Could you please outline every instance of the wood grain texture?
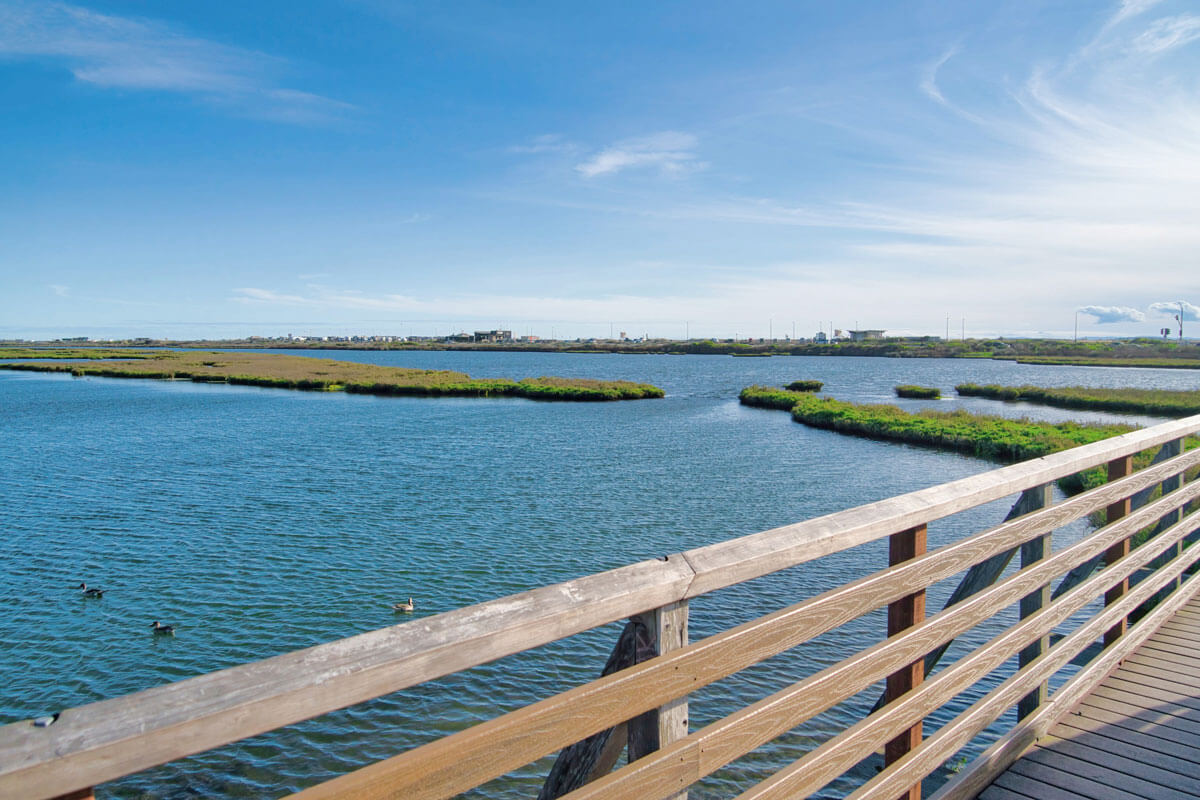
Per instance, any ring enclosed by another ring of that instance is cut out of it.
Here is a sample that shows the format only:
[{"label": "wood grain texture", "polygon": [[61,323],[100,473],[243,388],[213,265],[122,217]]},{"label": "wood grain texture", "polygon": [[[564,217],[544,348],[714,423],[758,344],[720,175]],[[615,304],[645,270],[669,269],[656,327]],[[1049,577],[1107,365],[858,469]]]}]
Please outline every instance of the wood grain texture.
[{"label": "wood grain texture", "polygon": [[[629,724],[630,734],[628,760],[632,762],[687,736],[689,731],[688,698],[684,696],[673,699],[641,715]],[[688,601],[683,601],[643,614],[642,619],[652,634],[655,655],[664,655],[683,649],[688,643]],[[686,788],[682,788],[679,792],[671,796],[670,800],[686,800],[688,795]]]},{"label": "wood grain texture", "polygon": [[[1180,608],[1197,602],[1195,597],[1200,590],[1200,582],[1193,578],[1185,582],[1118,642],[1104,651],[1089,669],[1074,676],[1056,692],[1049,702],[1016,726],[940,789],[930,800],[958,800],[974,797],[997,777],[1056,722],[1079,705],[1091,689],[1119,666],[1122,660],[1153,635],[1157,625],[1167,619]],[[1096,619],[1107,622],[1113,609],[1131,607],[1130,599],[1148,596],[1157,589],[1156,581],[1137,586],[1116,605],[1102,612]],[[1174,580],[1193,562],[1190,550],[1162,571],[1167,580]],[[1068,640],[1067,636],[1055,649]]]},{"label": "wood grain texture", "polygon": [[[1091,603],[1107,586],[1108,576],[1096,575],[1058,599],[1039,614],[1024,620],[929,679],[918,689],[898,702],[887,706],[857,723],[740,796],[738,800],[760,800],[788,798],[812,794],[879,747],[895,728],[925,716],[943,705],[946,700],[971,686],[998,666],[1025,642],[1040,636]],[[1173,541],[1186,536],[1192,528],[1182,525],[1115,568],[1130,574],[1152,560]],[[1088,645],[1078,635],[1068,651],[1059,650],[1054,657],[1038,667],[1039,675],[1050,675],[1054,663],[1069,661],[1073,651]],[[945,752],[924,752],[925,766],[933,769],[954,751],[952,741]],[[977,720],[979,727],[989,724],[991,720],[985,716]],[[993,707],[1000,713],[1007,707],[1001,704]],[[974,735],[974,729],[968,729],[967,737]],[[1035,682],[1036,677],[1021,679]],[[1014,582],[1020,575],[1007,579]]]},{"label": "wood grain texture", "polygon": [[[1022,544],[1020,550],[1022,569],[1030,567],[1047,557],[1051,551],[1052,536],[1048,533]],[[1050,603],[1051,597],[1050,583],[1048,582],[1021,599],[1019,609],[1020,617],[1023,619],[1039,612]],[[1044,682],[1034,691],[1022,698],[1018,705],[1018,719],[1026,717],[1045,701],[1049,685]],[[1050,647],[1050,638],[1049,633],[1037,639],[1021,650],[1018,656],[1018,668],[1024,667],[1033,661]],[[1048,485],[1036,490],[1029,490],[1025,493],[1032,496],[1032,502],[1038,503],[1043,507],[1052,504],[1052,488]]]},{"label": "wood grain texture", "polygon": [[[854,800],[881,800],[916,776],[926,774],[959,749],[1020,698],[1031,682],[1048,678],[1122,616],[1154,594],[1162,584],[1180,574],[1200,557],[1200,553],[1190,554],[1172,564],[1153,580],[1144,581],[1114,604],[1107,607],[1059,641],[1051,651],[1029,667],[1005,680],[981,700],[946,724],[903,761],[872,779],[850,796]],[[1037,711],[1030,715],[938,791],[932,800],[944,800],[948,797],[974,797],[1064,714],[1120,664],[1119,660],[1148,638],[1156,625],[1170,616],[1174,609],[1191,600],[1200,587],[1199,581],[1192,581],[1149,615],[1135,629],[1136,633],[1108,648],[1090,667],[1071,678]],[[1140,548],[1143,558],[1154,558],[1171,543],[1168,539]],[[1172,529],[1176,535],[1187,535],[1191,524],[1182,524]]]},{"label": "wood grain texture", "polygon": [[[1129,475],[1133,471],[1132,455],[1110,460],[1107,466],[1108,481],[1116,481]],[[1129,498],[1109,505],[1106,510],[1106,519],[1109,524],[1129,514],[1131,510],[1131,504]],[[1105,563],[1110,565],[1129,554],[1130,541],[1127,539],[1113,545],[1105,554]],[[1129,589],[1127,579],[1109,589],[1105,595],[1105,604],[1115,603]],[[1104,635],[1105,646],[1113,643],[1126,632],[1128,621],[1124,618]]]},{"label": "wood grain texture", "polygon": [[[1140,509],[1148,503],[1155,488],[1188,467],[1191,457],[1163,465],[1174,456],[1165,445],[1156,454],[1151,467],[1136,474],[1135,478],[1104,484],[1093,491],[1068,500],[1058,507],[1060,512],[1069,512],[1096,503],[1093,509],[1101,508],[1111,500],[1118,500],[1132,493],[1131,508]],[[1017,546],[996,554],[975,564],[967,571],[943,606],[947,608],[995,583],[1018,551]],[[1048,484],[1024,490],[1005,517],[1006,523],[1052,506],[1052,487]],[[1050,597],[1056,598],[1085,580],[1103,560],[1103,553],[1099,553],[1073,568]],[[926,655],[924,671],[930,675],[952,642],[947,642]],[[878,711],[884,705],[885,693],[881,693],[870,713]],[[1059,522],[1043,526],[1043,531],[1050,531],[1066,523]],[[1031,518],[1041,523],[1048,515],[1042,514]],[[1018,548],[1024,549],[1032,540],[1024,541]],[[1075,503],[1088,496],[1086,503]],[[1071,519],[1079,519],[1071,512]]]},{"label": "wood grain texture", "polygon": [[[1063,578],[1052,594],[1053,599],[1069,590],[1086,578],[1103,562],[1103,556],[1099,556],[1074,569]],[[1133,493],[1130,500],[1130,510],[1137,510],[1150,501],[1155,490],[1166,486],[1168,481],[1177,480],[1180,473],[1176,473],[1163,479],[1162,483],[1147,486]],[[1153,458],[1150,466],[1154,467],[1161,463],[1175,458],[1182,453],[1182,440],[1173,440],[1162,445]]]},{"label": "wood grain texture", "polygon": [[[887,632],[889,637],[900,635],[925,619],[926,592],[922,589],[891,602],[888,606]],[[892,535],[889,539],[889,566],[896,566],[925,554],[927,550],[927,527],[923,525]],[[886,676],[885,703],[892,703],[921,684],[924,678],[925,655]],[[893,763],[918,746],[922,739],[922,722],[918,720],[885,745],[885,764]],[[921,800],[921,785],[919,781],[900,795],[899,800]]]}]

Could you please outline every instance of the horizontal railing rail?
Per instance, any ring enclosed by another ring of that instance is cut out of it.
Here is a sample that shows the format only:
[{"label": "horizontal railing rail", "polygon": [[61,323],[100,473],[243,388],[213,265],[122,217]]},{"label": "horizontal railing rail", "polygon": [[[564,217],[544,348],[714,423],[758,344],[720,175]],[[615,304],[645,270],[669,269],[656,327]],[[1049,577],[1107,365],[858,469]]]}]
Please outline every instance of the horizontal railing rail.
[{"label": "horizontal railing rail", "polygon": [[[911,686],[862,721],[749,791],[748,797],[792,796],[814,791],[881,746],[904,734],[910,741],[863,791],[882,784],[894,798],[920,782],[919,769],[963,746],[961,735],[937,733],[922,741],[919,722],[974,680],[1025,649],[1020,669],[963,729],[978,733],[977,723],[1021,700],[1037,709],[1026,721],[1047,719],[1039,688],[1060,668],[1063,654],[1092,640],[1069,636],[1047,649],[1049,632],[1096,597],[1108,596],[1106,610],[1086,624],[1115,639],[1132,609],[1184,580],[1192,549],[1177,557],[1200,517],[1184,513],[1200,494],[1200,482],[1183,482],[1181,476],[1200,465],[1200,449],[1184,451],[1179,442],[1200,430],[1200,415],[783,527],[632,565],[61,712],[53,724],[40,727],[26,721],[0,727],[0,796],[56,797],[473,667],[618,620],[655,612],[658,625],[686,626],[687,600],[887,537],[923,537],[925,525],[1023,491],[1043,507],[928,553],[913,551],[903,562],[699,641],[670,643],[661,628],[628,668],[303,791],[298,797],[447,797],[587,738],[618,728],[633,717],[676,706],[673,728],[662,717],[649,745],[638,732],[637,760],[607,775],[612,759],[582,773],[592,782],[567,788],[570,797],[667,797],[889,675],[907,670]],[[894,635],[696,732],[687,731],[685,700],[690,693],[882,607],[910,604]],[[966,597],[926,620],[919,618],[925,589],[989,559],[1043,542],[1055,528],[1105,510],[1111,522],[1068,549],[1032,556],[1020,572]],[[1038,594],[1021,623],[921,683],[925,656],[1010,605]],[[1050,506],[1041,487],[1087,469],[1106,466],[1112,481]],[[1127,469],[1132,455],[1157,447],[1168,457],[1140,471]],[[1161,521],[1173,523],[1130,554],[1129,538]],[[1074,568],[1081,577],[1052,601],[1046,586]],[[1156,577],[1128,590],[1129,576],[1156,565]],[[1130,501],[1161,489],[1163,497],[1134,510]],[[1107,566],[1090,578],[1082,567],[1099,560]]]}]

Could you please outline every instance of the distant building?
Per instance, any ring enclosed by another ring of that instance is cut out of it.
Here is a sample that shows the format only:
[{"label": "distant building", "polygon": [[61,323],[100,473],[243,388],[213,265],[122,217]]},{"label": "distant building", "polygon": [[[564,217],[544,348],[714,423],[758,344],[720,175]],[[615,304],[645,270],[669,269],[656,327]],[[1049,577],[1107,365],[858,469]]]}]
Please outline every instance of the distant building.
[{"label": "distant building", "polygon": [[814,335],[813,340],[815,343],[822,344],[828,343],[828,337],[824,331],[819,331]]},{"label": "distant building", "polygon": [[880,340],[884,338],[885,330],[850,330],[849,333],[851,341],[859,341]]},{"label": "distant building", "polygon": [[481,342],[494,343],[501,342],[510,342],[513,338],[511,330],[492,330],[490,331],[474,331],[474,342]]}]

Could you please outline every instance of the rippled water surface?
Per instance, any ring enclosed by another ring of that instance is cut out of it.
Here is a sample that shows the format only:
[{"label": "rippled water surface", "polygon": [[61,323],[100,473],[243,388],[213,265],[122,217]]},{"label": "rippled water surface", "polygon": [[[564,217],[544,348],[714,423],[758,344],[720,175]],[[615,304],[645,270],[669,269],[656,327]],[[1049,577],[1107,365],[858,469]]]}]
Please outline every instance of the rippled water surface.
[{"label": "rippled water surface", "polygon": [[[480,377],[559,375],[648,381],[666,389],[664,400],[595,404],[540,403],[521,399],[391,398],[171,382],[118,380],[0,371],[1,489],[6,525],[1,542],[0,723],[20,720],[397,623],[389,604],[413,595],[421,616],[795,521],[990,469],[976,459],[850,438],[797,425],[785,413],[739,407],[736,393],[748,383],[781,384],[800,377],[825,380],[827,394],[856,401],[891,402],[896,383],[936,385],[949,394],[959,381],[1198,389],[1200,375],[1190,371],[1022,366],[992,361],[464,353],[308,353],[401,366],[458,369]],[[619,629],[614,625],[422,687],[393,695],[100,787],[100,797],[277,797],[596,676]],[[882,545],[872,545],[700,599],[692,607],[693,640],[877,568],[886,562]],[[702,691],[691,700],[692,730],[845,656],[849,646],[881,636],[878,613]],[[693,797],[724,797],[741,791],[860,715],[875,699],[869,691],[723,770],[693,791]],[[1129,419],[972,399],[949,399],[938,406],[1047,418]],[[931,547],[1000,521],[1010,502],[1005,500],[930,529]],[[549,764],[546,759],[477,790],[479,797],[530,797]],[[83,600],[74,588],[82,580],[108,589],[100,601]],[[154,637],[148,625],[156,618],[179,627],[175,637]],[[936,587],[929,605],[939,607],[950,587]]]}]

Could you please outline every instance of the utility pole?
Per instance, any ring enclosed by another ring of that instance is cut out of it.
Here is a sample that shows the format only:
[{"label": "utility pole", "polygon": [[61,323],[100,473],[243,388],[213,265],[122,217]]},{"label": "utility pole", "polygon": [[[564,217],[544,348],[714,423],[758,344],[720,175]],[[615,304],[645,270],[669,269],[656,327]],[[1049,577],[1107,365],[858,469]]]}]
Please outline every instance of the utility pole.
[{"label": "utility pole", "polygon": [[960,340],[965,342],[965,315],[961,321],[961,329]]},{"label": "utility pole", "polygon": [[1179,342],[1182,346],[1183,340],[1183,332],[1184,310],[1184,305],[1183,301],[1179,301],[1179,314],[1177,318],[1179,322]]},{"label": "utility pole", "polygon": [[948,342],[949,340],[949,331],[950,319],[951,319],[949,315],[947,315],[946,320],[945,331],[945,335],[944,340]]},{"label": "utility pole", "polygon": [[1079,311],[1077,310],[1075,311],[1074,334],[1074,342],[1077,343],[1078,341],[1078,315]]}]

